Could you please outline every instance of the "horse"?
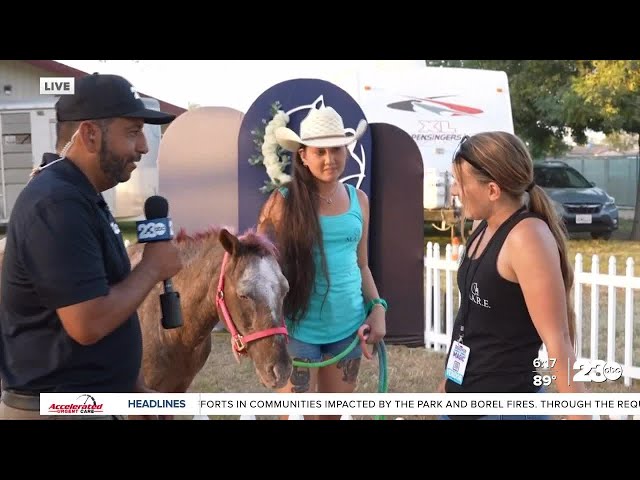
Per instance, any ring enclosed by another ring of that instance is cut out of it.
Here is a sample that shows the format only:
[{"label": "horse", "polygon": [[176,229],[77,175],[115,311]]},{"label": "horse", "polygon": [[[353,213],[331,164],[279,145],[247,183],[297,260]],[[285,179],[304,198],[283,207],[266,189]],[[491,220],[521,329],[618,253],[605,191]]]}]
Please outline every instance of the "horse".
[{"label": "horse", "polygon": [[[236,236],[225,228],[214,227],[191,236],[181,229],[173,241],[179,250],[184,268],[172,279],[173,287],[180,295],[183,325],[173,329],[163,329],[160,296],[163,292],[163,284],[159,283],[151,290],[137,310],[142,331],[143,347],[142,374],[147,387],[158,392],[181,393],[188,391],[195,377],[206,363],[212,347],[211,333],[217,323],[222,320],[231,335],[231,347],[238,361],[247,356],[253,361],[257,377],[265,387],[275,389],[285,386],[292,371],[292,362],[286,347],[287,337],[283,317],[283,300],[289,289],[289,285],[280,268],[277,258],[277,250],[267,237],[248,230],[244,235]],[[126,248],[133,269],[142,257],[144,244],[135,243]],[[5,254],[0,251],[0,269]]]},{"label": "horse", "polygon": [[[214,227],[191,236],[181,229],[174,241],[180,252],[183,268],[172,280],[175,291],[179,292],[184,325],[174,329],[164,329],[161,322],[161,307],[159,296],[162,292],[162,284],[158,284],[147,296],[138,309],[143,338],[143,355],[142,370],[146,386],[159,392],[182,393],[187,391],[196,375],[203,367],[211,351],[211,332],[221,319],[231,334],[231,347],[238,361],[244,356],[251,357],[258,378],[265,387],[275,389],[285,386],[292,371],[292,362],[286,347],[286,329],[283,318],[283,300],[289,289],[288,283],[280,268],[275,247],[266,237],[250,230],[242,236],[235,236],[227,229]],[[140,261],[145,244],[136,243],[126,248],[133,268]]]}]

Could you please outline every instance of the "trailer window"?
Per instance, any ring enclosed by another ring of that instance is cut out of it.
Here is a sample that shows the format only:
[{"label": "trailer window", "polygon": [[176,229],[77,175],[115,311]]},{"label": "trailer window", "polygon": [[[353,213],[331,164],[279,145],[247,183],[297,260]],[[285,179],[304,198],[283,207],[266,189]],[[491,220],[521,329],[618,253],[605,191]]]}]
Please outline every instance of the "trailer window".
[{"label": "trailer window", "polygon": [[7,134],[3,135],[3,145],[26,145],[31,144],[31,134],[25,133],[27,134]]}]

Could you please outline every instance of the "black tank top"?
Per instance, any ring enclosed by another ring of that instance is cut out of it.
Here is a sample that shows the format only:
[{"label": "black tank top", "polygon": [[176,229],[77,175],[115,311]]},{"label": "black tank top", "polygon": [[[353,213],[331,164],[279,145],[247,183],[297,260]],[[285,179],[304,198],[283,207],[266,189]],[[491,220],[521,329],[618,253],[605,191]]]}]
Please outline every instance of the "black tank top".
[{"label": "black tank top", "polygon": [[463,343],[470,348],[469,357],[462,385],[447,379],[445,390],[449,393],[467,392],[484,393],[534,393],[540,388],[533,385],[534,361],[542,344],[541,339],[531,320],[520,285],[505,279],[498,273],[497,258],[509,233],[515,225],[525,218],[534,217],[541,218],[536,214],[527,212],[523,206],[499,227],[478,259],[472,259],[486,231],[487,224],[484,220],[472,234],[467,243],[472,248],[464,253],[464,258],[458,269],[457,280],[461,296],[461,303],[453,328],[452,340],[458,340],[463,332]]}]

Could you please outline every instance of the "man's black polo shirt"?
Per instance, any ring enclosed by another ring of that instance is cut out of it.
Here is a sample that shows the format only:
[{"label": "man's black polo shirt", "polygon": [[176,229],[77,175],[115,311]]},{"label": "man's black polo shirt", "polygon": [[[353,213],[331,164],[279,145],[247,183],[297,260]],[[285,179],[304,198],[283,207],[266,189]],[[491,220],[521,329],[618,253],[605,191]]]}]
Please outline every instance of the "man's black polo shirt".
[{"label": "man's black polo shirt", "polygon": [[124,324],[109,335],[93,345],[83,346],[74,341],[63,328],[55,309],[109,294],[110,286],[123,280],[132,270],[118,227],[101,194],[97,193],[81,170],[66,158],[54,164],[50,156],[42,163],[51,163],[30,181],[17,198],[9,221],[2,271],[0,313],[0,370],[3,388],[35,392],[129,392],[133,390],[140,369],[142,353],[142,340],[138,316],[135,312]]}]

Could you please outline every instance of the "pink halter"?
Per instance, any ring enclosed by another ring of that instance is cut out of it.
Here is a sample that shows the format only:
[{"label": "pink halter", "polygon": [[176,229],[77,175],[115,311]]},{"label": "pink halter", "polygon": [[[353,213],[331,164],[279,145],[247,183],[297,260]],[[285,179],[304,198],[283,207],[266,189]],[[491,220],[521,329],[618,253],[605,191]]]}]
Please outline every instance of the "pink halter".
[{"label": "pink halter", "polygon": [[279,327],[274,327],[244,335],[239,334],[236,328],[226,305],[224,298],[224,277],[226,266],[228,262],[229,256],[228,252],[225,252],[222,263],[216,297],[216,305],[222,313],[226,326],[232,337],[232,346],[234,353],[241,354],[246,354],[246,350],[247,344],[258,339],[273,335],[282,334],[288,339],[288,333],[283,316],[282,320],[282,325]]}]

